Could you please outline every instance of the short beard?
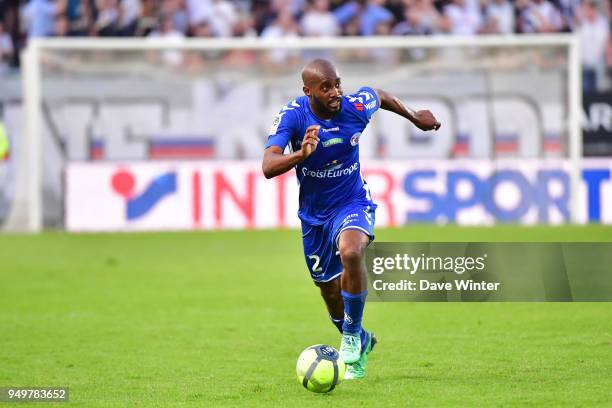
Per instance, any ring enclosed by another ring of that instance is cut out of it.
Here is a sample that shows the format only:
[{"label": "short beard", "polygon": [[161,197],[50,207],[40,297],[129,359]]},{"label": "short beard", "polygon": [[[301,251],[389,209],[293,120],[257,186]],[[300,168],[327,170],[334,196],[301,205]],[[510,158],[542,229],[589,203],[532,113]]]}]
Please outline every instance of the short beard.
[{"label": "short beard", "polygon": [[341,105],[341,100],[338,106],[338,110],[331,110],[323,103],[317,98],[314,96],[312,97],[314,102],[314,103],[320,111],[330,116],[332,116],[336,114],[340,111]]}]

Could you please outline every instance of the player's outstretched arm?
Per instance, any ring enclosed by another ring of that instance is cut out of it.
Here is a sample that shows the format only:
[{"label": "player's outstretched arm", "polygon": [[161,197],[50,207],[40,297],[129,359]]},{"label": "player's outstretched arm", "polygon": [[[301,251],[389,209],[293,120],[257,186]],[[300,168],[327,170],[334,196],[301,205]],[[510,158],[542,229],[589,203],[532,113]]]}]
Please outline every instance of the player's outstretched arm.
[{"label": "player's outstretched arm", "polygon": [[307,128],[307,129],[301,144],[301,149],[290,154],[284,155],[282,147],[276,146],[270,146],[265,150],[262,165],[262,169],[264,176],[268,179],[275,177],[288,171],[296,165],[303,161],[307,158],[316,150],[319,139],[318,134],[320,127],[319,125],[313,125]]},{"label": "player's outstretched arm", "polygon": [[429,110],[423,110],[415,111],[406,106],[400,99],[381,89],[376,89],[379,99],[381,108],[398,114],[408,119],[416,126],[420,129],[425,131],[430,130],[438,130],[441,125]]}]

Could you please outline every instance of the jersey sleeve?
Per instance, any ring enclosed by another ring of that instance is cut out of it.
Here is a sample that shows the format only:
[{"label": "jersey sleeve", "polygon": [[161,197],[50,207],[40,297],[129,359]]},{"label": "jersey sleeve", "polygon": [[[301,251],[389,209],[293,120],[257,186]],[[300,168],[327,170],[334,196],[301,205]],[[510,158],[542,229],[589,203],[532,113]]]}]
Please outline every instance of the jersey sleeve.
[{"label": "jersey sleeve", "polygon": [[380,102],[377,94],[371,87],[362,87],[355,93],[347,97],[349,101],[362,119],[367,123],[375,112],[380,108]]},{"label": "jersey sleeve", "polygon": [[268,139],[265,148],[272,146],[279,146],[282,150],[286,147],[294,133],[295,125],[295,115],[293,110],[285,107],[276,115],[274,119],[268,135]]}]

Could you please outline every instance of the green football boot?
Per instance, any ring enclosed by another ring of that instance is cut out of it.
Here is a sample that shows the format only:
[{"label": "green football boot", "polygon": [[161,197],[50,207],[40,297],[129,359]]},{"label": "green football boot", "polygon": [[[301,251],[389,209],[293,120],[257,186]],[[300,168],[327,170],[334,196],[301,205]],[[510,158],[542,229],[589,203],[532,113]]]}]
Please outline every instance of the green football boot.
[{"label": "green football boot", "polygon": [[377,343],[377,339],[374,333],[368,333],[368,339],[365,348],[361,354],[360,359],[354,363],[350,364],[346,364],[346,369],[344,379],[348,380],[355,379],[359,379],[365,377],[365,371],[368,355],[372,350]]},{"label": "green football boot", "polygon": [[348,365],[356,362],[360,359],[361,353],[361,342],[359,334],[355,335],[345,333],[342,337],[341,345],[339,350],[340,358]]}]

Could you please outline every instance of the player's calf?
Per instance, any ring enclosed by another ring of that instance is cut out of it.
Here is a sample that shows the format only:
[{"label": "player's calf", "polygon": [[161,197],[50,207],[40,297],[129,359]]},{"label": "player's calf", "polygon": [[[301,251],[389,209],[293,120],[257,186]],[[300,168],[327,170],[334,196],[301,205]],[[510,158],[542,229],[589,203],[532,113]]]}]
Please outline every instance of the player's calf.
[{"label": "player's calf", "polygon": [[342,289],[341,293],[344,304],[344,320],[342,328],[343,336],[340,348],[340,354],[344,361],[349,364],[358,361],[361,356],[361,324],[367,293],[366,287],[367,279],[364,258],[364,252],[370,238],[359,229],[348,229],[340,233],[339,242],[339,248],[343,271],[341,279]]},{"label": "player's calf", "polygon": [[319,287],[321,295],[325,303],[330,316],[334,319],[338,320],[338,319],[342,320],[344,312],[344,305],[341,293],[340,279],[337,278],[328,282],[314,282]]}]

